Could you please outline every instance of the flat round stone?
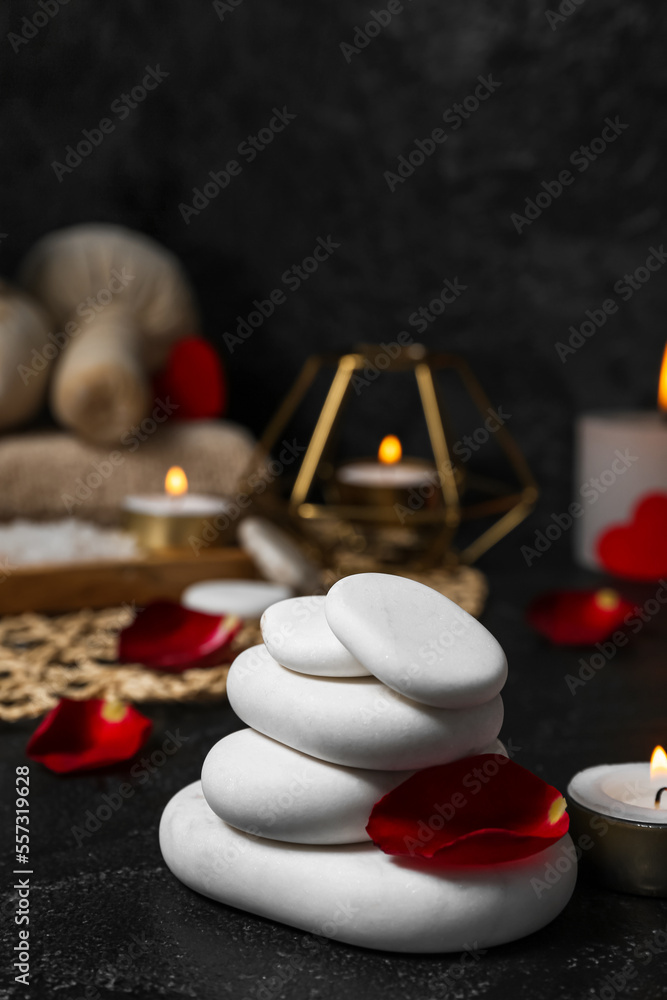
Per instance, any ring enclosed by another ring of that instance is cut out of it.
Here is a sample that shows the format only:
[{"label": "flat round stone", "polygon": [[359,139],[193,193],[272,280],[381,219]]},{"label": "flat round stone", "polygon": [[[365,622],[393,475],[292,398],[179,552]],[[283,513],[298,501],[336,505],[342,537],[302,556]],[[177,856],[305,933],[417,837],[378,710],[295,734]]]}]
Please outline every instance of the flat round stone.
[{"label": "flat round stone", "polygon": [[284,666],[303,673],[327,676],[367,676],[370,672],[358,662],[335,636],[328,625],[324,610],[325,596],[295,597],[273,605],[264,613],[261,622],[262,636],[271,655]]},{"label": "flat round stone", "polygon": [[239,523],[237,534],[240,544],[250,555],[264,576],[270,581],[287,586],[302,593],[309,593],[318,589],[319,575],[317,567],[307,558],[293,539],[284,531],[265,518],[251,516],[245,518]]},{"label": "flat round stone", "polygon": [[[544,927],[560,913],[570,899],[576,880],[574,849],[569,835],[529,859],[480,868],[439,869],[423,861],[388,856],[371,844],[312,846],[279,843],[238,831],[216,816],[205,801],[199,781],[179,791],[167,805],[160,823],[160,846],[168,868],[187,886],[214,900],[313,933],[354,945],[394,952],[446,953],[493,946],[515,940]],[[544,891],[537,892],[534,885],[546,885],[545,874],[557,872]]]},{"label": "flat round stone", "polygon": [[340,844],[367,841],[369,837],[365,830],[373,805],[389,791],[407,779],[412,772],[348,768],[322,761],[290,748],[251,729],[244,729],[221,739],[209,752],[202,769],[202,785],[207,802],[217,815],[236,828],[270,839],[307,844]]},{"label": "flat round stone", "polygon": [[263,644],[243,651],[232,663],[227,680],[227,691],[231,707],[246,724],[275,740],[315,757],[347,766],[386,770],[413,770],[451,761],[478,752],[498,736],[503,718],[502,699],[498,696],[484,704],[461,710],[436,708],[414,702],[398,694],[373,677],[339,678],[309,676],[285,668],[273,659]]},{"label": "flat round stone", "polygon": [[260,618],[267,608],[277,602],[281,602],[292,596],[293,590],[289,587],[264,581],[246,580],[207,580],[192,585],[185,589],[180,599],[181,604],[193,610],[211,614],[228,614],[237,615],[243,618]]},{"label": "flat round stone", "polygon": [[[236,828],[261,837],[288,842],[312,844],[340,844],[369,841],[366,828],[373,806],[388,792],[410,777],[413,771],[385,771],[345,767],[320,760],[290,748],[248,728],[228,735],[214,746],[205,759],[202,771],[202,787],[208,804],[217,815]],[[508,755],[500,740],[480,752]]]},{"label": "flat round stone", "polygon": [[352,575],[337,582],[326,595],[325,612],[332,631],[348,650],[375,676],[406,697],[437,707],[462,708],[486,703],[499,693],[507,677],[507,662],[500,644],[477,620],[440,593],[418,582],[387,574],[369,573]]}]

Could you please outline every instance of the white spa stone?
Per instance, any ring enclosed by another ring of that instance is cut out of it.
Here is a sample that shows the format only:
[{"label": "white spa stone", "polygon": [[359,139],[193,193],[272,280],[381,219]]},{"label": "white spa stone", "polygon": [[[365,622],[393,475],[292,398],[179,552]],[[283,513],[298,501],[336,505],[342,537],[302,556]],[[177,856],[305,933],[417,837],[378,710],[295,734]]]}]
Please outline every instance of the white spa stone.
[{"label": "white spa stone", "polygon": [[[290,748],[250,729],[244,729],[231,734],[219,741],[209,752],[202,769],[202,785],[205,797],[212,810],[229,824],[241,830],[274,840],[310,844],[340,844],[369,841],[366,827],[374,804],[388,792],[409,778],[413,771],[385,771],[344,767],[317,759]],[[498,740],[481,752],[508,755],[504,747]]]},{"label": "white spa stone", "polygon": [[272,656],[284,666],[303,673],[327,676],[367,676],[370,672],[358,662],[334,635],[327,622],[324,610],[325,596],[308,596],[283,601],[268,608],[261,620],[262,635],[267,648]]},{"label": "white spa stone", "polygon": [[285,585],[301,593],[310,593],[318,589],[319,573],[317,567],[307,558],[293,539],[284,531],[265,518],[251,516],[245,518],[238,526],[237,533],[240,544],[250,555],[264,576],[272,582]]},{"label": "white spa stone", "polygon": [[284,668],[273,659],[263,644],[243,651],[231,665],[227,681],[227,693],[232,708],[246,724],[272,738],[310,755],[346,766],[388,770],[411,770],[448,762],[479,751],[497,737],[502,724],[503,707],[500,695],[485,704],[462,710],[436,708],[414,702],[396,693],[373,677],[335,678],[309,676]]},{"label": "white spa stone", "polygon": [[[198,781],[179,791],[168,804],[160,822],[160,846],[168,867],[185,885],[217,901],[313,933],[351,944],[395,952],[456,952],[475,946],[482,948],[513,941],[545,926],[560,913],[570,898],[576,879],[576,864],[571,861],[574,849],[569,836],[530,858],[483,869],[434,870],[421,861],[389,857],[371,844],[320,846],[284,844],[243,833],[226,824],[208,806]],[[559,874],[556,880],[550,875],[555,869]],[[535,885],[547,886],[537,893]]]},{"label": "white spa stone", "polygon": [[507,662],[500,644],[478,621],[450,600],[431,588],[417,582],[388,574],[368,573],[349,576],[335,583],[326,597],[325,612],[332,631],[349,651],[374,675],[396,691],[414,700],[437,707],[462,708],[486,703],[499,693],[507,677]]},{"label": "white spa stone", "polygon": [[231,614],[246,618],[259,618],[269,606],[277,602],[282,602],[294,593],[288,586],[257,580],[207,580],[192,585],[186,588],[180,599],[181,604],[190,609],[211,614]]},{"label": "white spa stone", "polygon": [[373,805],[389,791],[407,779],[412,772],[347,768],[311,757],[275,741],[251,729],[244,729],[221,739],[209,752],[202,769],[202,785],[207,802],[214,812],[233,827],[271,839],[308,844],[342,844],[369,840],[365,830]]}]

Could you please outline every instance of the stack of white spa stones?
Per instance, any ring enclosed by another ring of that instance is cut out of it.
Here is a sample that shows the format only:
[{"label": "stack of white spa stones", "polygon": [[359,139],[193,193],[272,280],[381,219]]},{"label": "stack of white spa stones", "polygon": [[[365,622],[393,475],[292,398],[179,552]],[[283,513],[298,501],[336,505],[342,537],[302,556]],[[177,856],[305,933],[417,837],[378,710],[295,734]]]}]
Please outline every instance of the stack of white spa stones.
[{"label": "stack of white spa stones", "polygon": [[161,850],[171,871],[188,886],[215,900],[321,935],[357,945],[393,951],[447,952],[508,942],[543,927],[564,908],[573,890],[576,873],[573,865],[545,892],[537,894],[530,879],[542,879],[569,844],[569,837],[524,860],[484,867],[446,870],[423,861],[387,855],[371,843],[365,829],[374,803],[417,770],[483,752],[505,753],[497,739],[504,714],[500,692],[507,675],[506,657],[497,641],[481,624],[435,590],[403,578],[382,574],[358,574],[336,582],[326,597],[292,598],[271,606],[262,617],[263,643],[240,654],[231,667],[227,690],[232,708],[249,727],[225,737],[208,753],[200,781],[183,789],[167,805],[160,827]]}]

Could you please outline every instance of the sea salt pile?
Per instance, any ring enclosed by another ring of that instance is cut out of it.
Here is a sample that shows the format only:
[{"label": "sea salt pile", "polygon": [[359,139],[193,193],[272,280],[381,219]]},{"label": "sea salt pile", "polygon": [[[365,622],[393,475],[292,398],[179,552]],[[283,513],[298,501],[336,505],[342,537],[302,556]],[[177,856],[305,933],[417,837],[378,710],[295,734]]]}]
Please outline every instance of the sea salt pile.
[{"label": "sea salt pile", "polygon": [[125,532],[115,529],[107,528],[72,518],[66,518],[57,521],[39,522],[18,519],[0,526],[0,558],[3,563],[14,567],[39,564],[62,564],[86,562],[101,560],[119,560],[136,557],[141,553],[134,538]]}]

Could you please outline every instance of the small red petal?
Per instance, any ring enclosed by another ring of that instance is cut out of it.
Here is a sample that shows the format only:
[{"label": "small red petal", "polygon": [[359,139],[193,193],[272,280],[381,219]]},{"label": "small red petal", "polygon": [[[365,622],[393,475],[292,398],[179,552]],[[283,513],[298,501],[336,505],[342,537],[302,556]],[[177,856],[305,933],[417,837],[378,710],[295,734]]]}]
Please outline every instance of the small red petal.
[{"label": "small red petal", "polygon": [[176,341],[165,366],[154,378],[153,387],[156,398],[168,398],[178,407],[174,413],[174,420],[206,419],[221,416],[225,410],[227,393],[224,370],[220,359],[214,348],[204,339],[193,336]]},{"label": "small red petal", "polygon": [[374,806],[366,829],[373,842],[387,854],[434,859],[439,863],[450,865],[487,865],[524,858],[540,851],[559,840],[567,831],[569,823],[562,794],[535,775],[501,755],[481,754],[447,764],[421,770],[386,795]]},{"label": "small red petal", "polygon": [[124,662],[136,662],[150,668],[171,672],[178,672],[195,667],[201,668],[215,666],[224,662],[228,646],[241,627],[243,622],[235,615],[212,615],[188,609],[175,602],[157,601],[139,612],[134,622],[119,634],[119,661]]},{"label": "small red petal", "polygon": [[44,718],[29,740],[26,752],[28,757],[43,764],[52,771],[62,773],[87,770],[104,767],[130,758],[147,742],[153,723],[131,706],[97,699],[82,701],[63,699]]},{"label": "small red petal", "polygon": [[553,591],[544,594],[531,603],[526,612],[527,621],[539,632],[556,645],[589,645],[604,640],[623,625],[627,616],[632,612],[633,605],[610,588],[593,591]]},{"label": "small red petal", "polygon": [[629,522],[612,526],[599,536],[597,543],[598,556],[605,569],[617,576],[633,580],[650,582],[658,580],[667,573],[667,493],[656,492],[645,496],[636,506]]}]

